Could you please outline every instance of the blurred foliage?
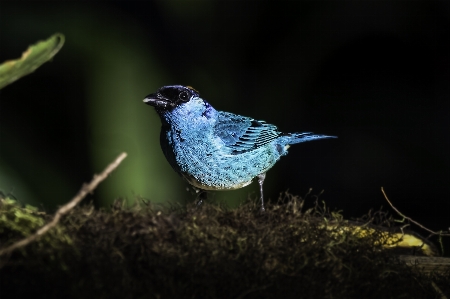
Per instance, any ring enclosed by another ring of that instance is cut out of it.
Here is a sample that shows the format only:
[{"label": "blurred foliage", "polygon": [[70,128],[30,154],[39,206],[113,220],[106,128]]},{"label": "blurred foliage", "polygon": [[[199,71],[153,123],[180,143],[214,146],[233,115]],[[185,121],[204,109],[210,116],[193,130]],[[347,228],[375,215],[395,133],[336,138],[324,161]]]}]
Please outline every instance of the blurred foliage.
[{"label": "blurred foliage", "polygon": [[[144,195],[150,191],[155,198],[177,200],[177,191],[169,186],[179,178],[168,180],[165,174],[172,174],[172,169],[165,167],[165,161],[159,147],[159,119],[149,116],[153,112],[149,109],[144,110],[142,100],[146,94],[164,84],[165,71],[158,66],[151,54],[143,51],[144,47],[140,43],[146,39],[122,34],[123,24],[118,24],[113,15],[103,15],[99,18],[96,13],[79,8],[64,15],[56,15],[56,22],[68,38],[67,53],[52,65],[56,74],[63,68],[69,72],[79,63],[88,63],[89,67],[85,69],[86,85],[84,99],[74,99],[80,106],[77,110],[86,109],[82,120],[89,129],[87,133],[88,139],[84,140],[88,144],[89,159],[74,163],[73,167],[89,169],[91,163],[93,171],[82,180],[88,180],[92,173],[105,165],[119,152],[126,151],[130,158],[119,171],[115,172],[107,182],[97,190],[97,199],[100,204],[105,204],[120,196],[133,198],[133,193]],[[6,165],[0,169],[0,177],[5,177],[0,188],[8,188],[7,182],[16,187],[13,194],[23,202],[31,202],[22,189],[17,187],[23,185],[22,180],[33,171],[37,172],[24,184],[29,184],[39,198],[33,202],[43,202],[43,198],[54,201],[49,207],[68,200],[83,182],[78,176],[78,181],[72,180],[68,171],[55,164],[49,159],[55,149],[50,149],[49,155],[40,153],[38,148],[31,149],[25,156],[7,148],[13,145],[4,141],[1,149],[0,164]],[[35,27],[40,31],[50,30],[56,26],[41,22],[47,18],[43,15],[35,14],[19,14],[30,22],[41,25]],[[45,165],[36,165],[34,161],[30,161],[29,168],[25,169],[12,181],[14,171],[7,171],[11,167],[18,167],[26,159],[46,161]],[[4,140],[15,138],[15,147],[27,148],[27,136],[9,136],[8,127],[3,127]],[[74,100],[64,90],[60,102],[67,103]],[[23,20],[19,17],[11,20],[10,26],[17,26]],[[44,120],[52,116],[45,111],[38,110]],[[54,111],[63,115],[67,113],[50,106],[49,112]],[[66,126],[64,134],[71,134],[72,128]],[[20,82],[22,89],[27,90],[27,82]],[[48,185],[59,181],[55,188],[49,189]],[[79,15],[84,15],[85,22],[79,23]],[[48,81],[49,88],[59,83]],[[107,23],[111,30],[104,30]],[[38,139],[45,140],[46,136],[42,135]],[[65,159],[69,159],[68,153],[64,153]],[[43,87],[39,87],[43,90],[50,90]],[[64,110],[70,107],[62,106]]]},{"label": "blurred foliage", "polygon": [[[37,44],[31,46],[23,53],[21,58],[14,60],[10,60],[6,61],[0,65],[0,89],[29,74],[33,72],[44,63],[50,61],[60,50],[64,44],[65,37],[61,33],[56,33],[46,40],[38,42]],[[15,173],[12,169],[13,166],[2,160],[0,155],[0,182],[6,184],[12,182],[18,188],[18,192],[20,195],[24,195],[22,199],[26,202],[33,202],[33,200],[37,195],[31,193],[28,186],[22,182],[19,175]],[[3,148],[8,147],[8,143],[4,141],[0,143]],[[21,151],[20,146],[19,148],[15,147],[17,153]]]},{"label": "blurred foliage", "polygon": [[29,47],[22,55],[20,59],[4,61],[0,66],[0,89],[26,75],[36,70],[39,66],[53,58],[53,56],[57,54],[64,44],[64,36],[61,34],[56,34],[46,40]]}]

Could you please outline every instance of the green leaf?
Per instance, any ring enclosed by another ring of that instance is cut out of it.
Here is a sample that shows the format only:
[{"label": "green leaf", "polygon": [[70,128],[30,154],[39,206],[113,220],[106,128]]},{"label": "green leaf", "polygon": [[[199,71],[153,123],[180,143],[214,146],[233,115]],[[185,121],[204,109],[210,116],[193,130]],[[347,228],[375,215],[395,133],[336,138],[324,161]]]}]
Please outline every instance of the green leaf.
[{"label": "green leaf", "polygon": [[44,63],[52,59],[54,55],[59,52],[63,45],[65,40],[64,35],[57,33],[52,36],[48,39],[37,43],[31,46],[23,53],[21,58],[14,60],[10,60],[6,61],[0,65],[0,89],[22,77],[34,71]]}]

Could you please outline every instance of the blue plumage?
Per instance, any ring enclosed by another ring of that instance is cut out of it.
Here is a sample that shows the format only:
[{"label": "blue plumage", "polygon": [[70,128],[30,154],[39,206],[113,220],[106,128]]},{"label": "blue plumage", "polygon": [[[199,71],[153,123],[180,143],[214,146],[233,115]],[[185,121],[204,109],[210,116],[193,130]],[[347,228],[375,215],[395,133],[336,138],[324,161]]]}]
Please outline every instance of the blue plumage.
[{"label": "blue plumage", "polygon": [[311,133],[282,133],[278,131],[276,126],[244,116],[215,110],[211,105],[200,97],[198,92],[192,88],[178,85],[161,87],[156,93],[148,95],[143,101],[148,104],[154,106],[162,121],[160,141],[163,152],[173,169],[192,185],[203,190],[231,190],[241,188],[251,183],[253,178],[258,177],[261,194],[261,209],[264,210],[262,187],[266,172],[274,165],[281,156],[286,155],[289,145],[302,142],[333,137],[324,135],[315,135]]}]

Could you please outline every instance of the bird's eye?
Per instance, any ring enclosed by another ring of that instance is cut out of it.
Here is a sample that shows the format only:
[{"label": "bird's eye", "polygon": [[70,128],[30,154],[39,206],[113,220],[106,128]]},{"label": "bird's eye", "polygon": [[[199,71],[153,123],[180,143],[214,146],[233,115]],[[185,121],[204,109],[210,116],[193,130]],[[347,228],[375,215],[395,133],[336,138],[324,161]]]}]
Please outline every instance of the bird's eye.
[{"label": "bird's eye", "polygon": [[185,91],[181,92],[179,95],[179,99],[184,102],[187,102],[189,100],[189,96],[187,92]]}]

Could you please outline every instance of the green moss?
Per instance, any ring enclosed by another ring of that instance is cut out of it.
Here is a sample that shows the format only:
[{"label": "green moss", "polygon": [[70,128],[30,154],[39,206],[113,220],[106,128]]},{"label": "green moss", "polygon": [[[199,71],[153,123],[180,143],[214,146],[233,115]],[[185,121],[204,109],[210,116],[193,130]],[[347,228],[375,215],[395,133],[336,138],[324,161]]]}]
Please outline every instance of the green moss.
[{"label": "green moss", "polygon": [[[0,199],[0,233],[8,243],[12,243],[19,238],[27,237],[46,224],[46,223],[50,218],[45,212],[41,212],[35,207],[29,205],[21,206],[15,200],[8,198]],[[64,228],[60,226],[57,226],[47,234],[40,238],[39,242],[46,246],[51,246],[59,249],[59,244],[71,244],[72,241],[67,233],[64,233]],[[2,243],[3,247],[8,244]]]},{"label": "green moss", "polygon": [[[47,223],[51,219],[46,213],[38,211],[38,208],[27,205],[23,207],[14,200],[9,198],[0,199],[0,243],[3,248],[8,246],[32,234]],[[65,230],[64,226],[58,225],[27,247],[19,249],[10,256],[6,258],[15,262],[38,255],[42,255],[44,261],[50,261],[54,262],[62,269],[68,268],[61,256],[66,252],[64,249],[72,244],[72,240]],[[55,266],[54,264],[44,264],[43,267],[48,267],[48,269],[53,270]]]}]

